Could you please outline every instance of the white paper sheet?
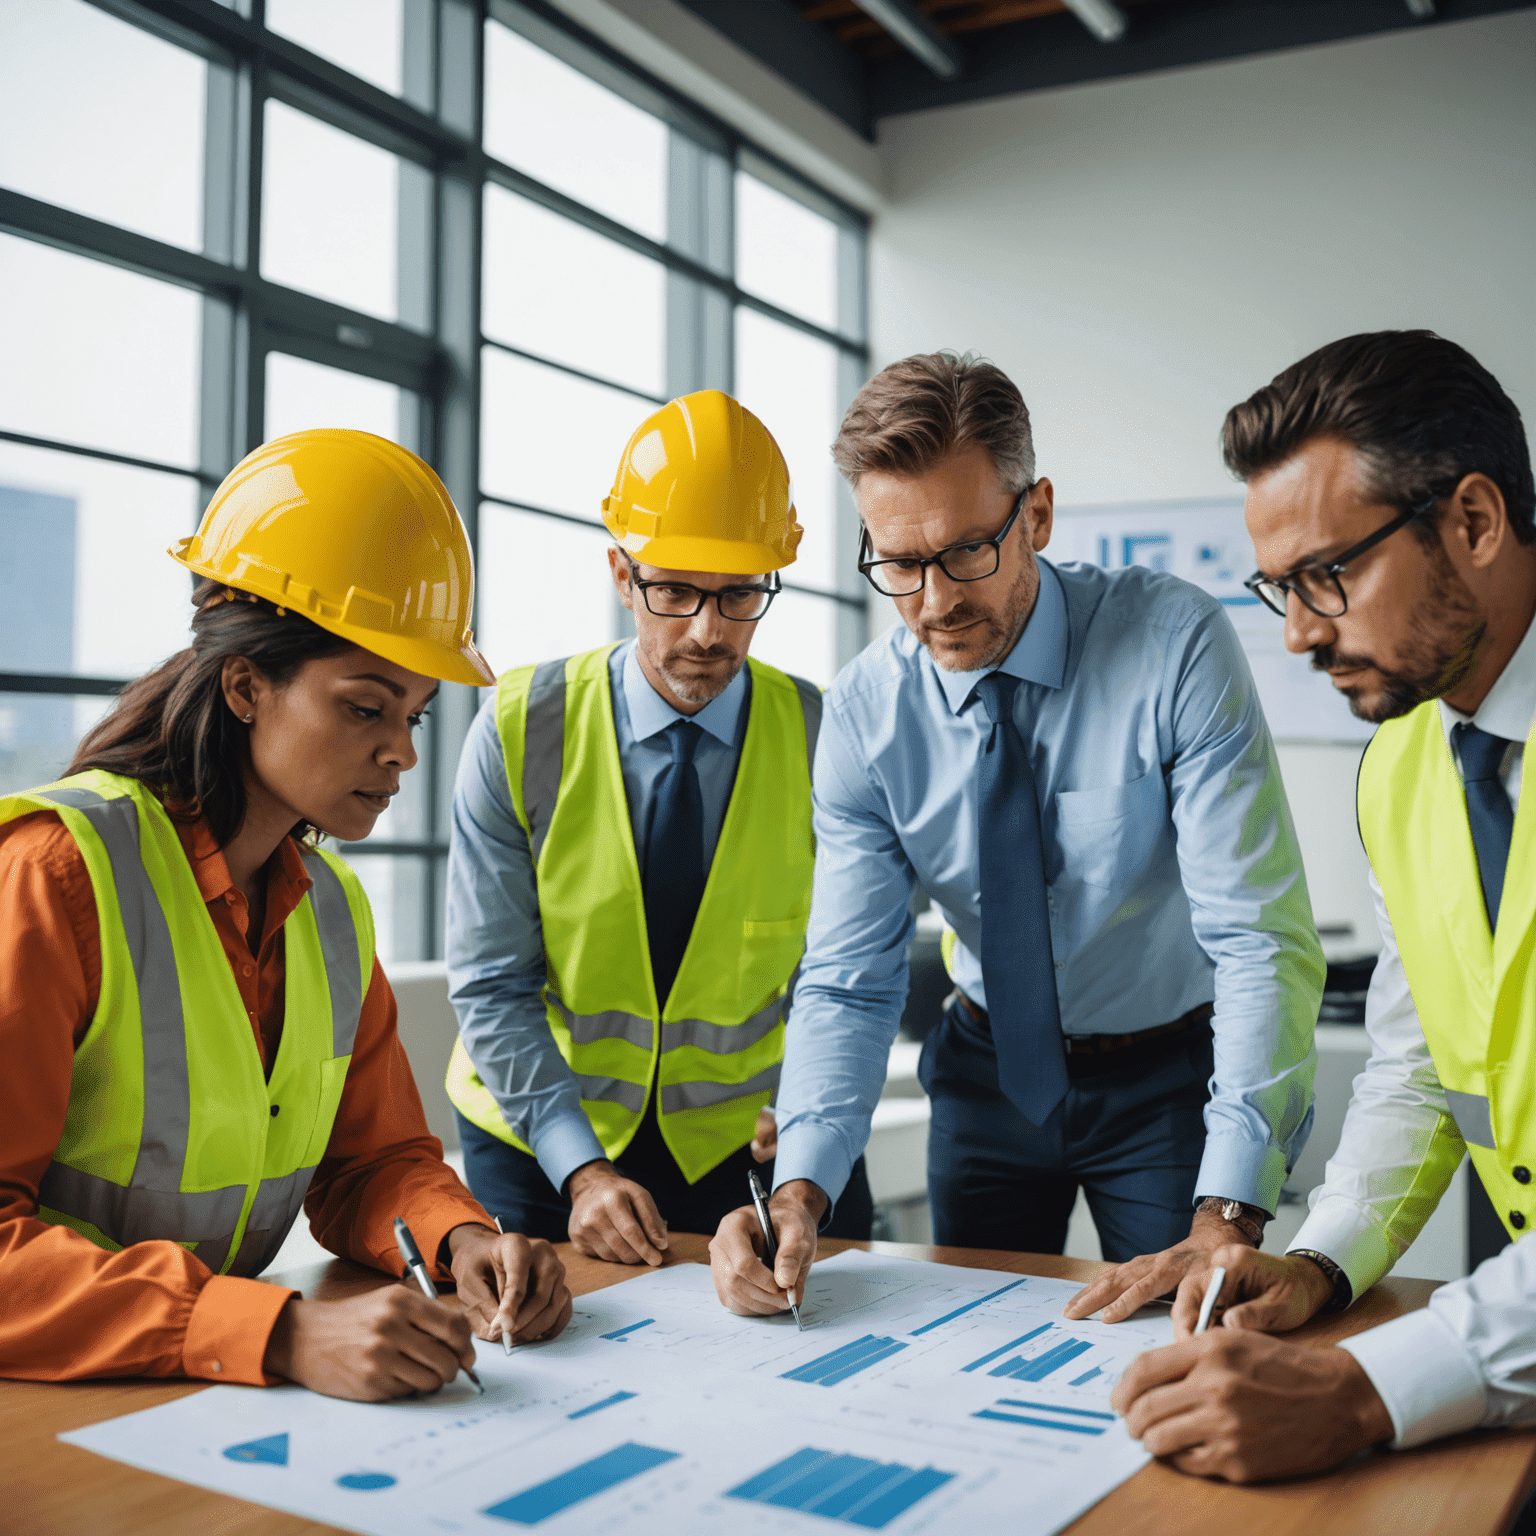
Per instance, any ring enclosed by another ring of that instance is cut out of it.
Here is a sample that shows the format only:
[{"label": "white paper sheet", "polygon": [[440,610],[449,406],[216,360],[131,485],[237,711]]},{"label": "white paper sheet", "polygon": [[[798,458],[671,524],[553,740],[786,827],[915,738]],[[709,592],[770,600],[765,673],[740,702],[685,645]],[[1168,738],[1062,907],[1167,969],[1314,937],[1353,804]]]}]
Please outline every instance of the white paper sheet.
[{"label": "white paper sheet", "polygon": [[1109,1388],[1131,1356],[1168,1338],[1167,1317],[1118,1325],[1068,1324],[1059,1314],[1071,1284],[849,1253],[815,1266],[801,1335],[791,1321],[738,1319],[720,1309],[703,1266],[676,1266],[579,1299],[580,1309],[563,1338],[503,1355],[499,1345],[476,1346],[485,1397],[455,1385],[428,1399],[377,1405],[347,1404],[299,1389],[220,1387],[60,1438],[133,1465],[374,1536],[427,1532],[505,1533],[535,1525],[548,1532],[707,1532],[960,1531],[991,1526],[1018,1536],[1046,1536],[1088,1508],[1148,1459],[1107,1407]]}]

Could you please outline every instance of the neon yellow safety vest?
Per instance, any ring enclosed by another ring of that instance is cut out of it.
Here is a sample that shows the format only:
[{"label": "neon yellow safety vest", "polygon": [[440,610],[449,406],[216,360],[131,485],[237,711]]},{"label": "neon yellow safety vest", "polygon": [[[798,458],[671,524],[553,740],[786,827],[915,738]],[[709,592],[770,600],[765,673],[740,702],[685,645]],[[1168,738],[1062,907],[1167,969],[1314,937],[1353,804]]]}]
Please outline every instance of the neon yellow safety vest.
[{"label": "neon yellow safety vest", "polygon": [[0,801],[0,824],[39,810],[54,811],[79,847],[93,885],[100,927],[101,983],[97,1011],[76,1051],[63,1135],[39,1188],[40,1220],[69,1226],[108,1251],[151,1240],[175,1240],[220,1274],[255,1275],[272,1260],[296,1218],[332,1131],[373,961],[373,923],[362,887],[347,866],[327,852],[302,855],[313,886],[285,922],[285,1028],[268,1082],[248,1014],[174,824],[157,799],[136,779],[93,770]]},{"label": "neon yellow safety vest", "polygon": [[[1464,1144],[1493,1203],[1513,1237],[1536,1221],[1536,1188],[1529,1181],[1536,1164],[1536,905],[1536,790],[1523,795],[1516,815],[1496,933],[1490,933],[1463,786],[1442,727],[1438,704],[1433,700],[1378,729],[1362,760],[1356,797],[1361,835],[1380,885],[1416,1008],[1448,1103],[1409,1199],[1431,1207],[1459,1163]],[[1383,1269],[1398,1256],[1383,1253]]]},{"label": "neon yellow safety vest", "polygon": [[[548,974],[543,994],[551,1033],[579,1083],[583,1107],[608,1158],[619,1156],[639,1127],[655,1077],[661,1133],[685,1177],[693,1183],[752,1138],[757,1111],[773,1100],[783,1055],[782,998],[801,957],[810,904],[814,850],[809,767],[822,712],[816,687],[751,659],[750,713],[733,789],[690,940],[664,1009],[655,997],[642,886],[623,782],[609,683],[609,648],[505,673],[498,683],[496,710],[514,812],[530,839]],[[527,1152],[528,1144],[509,1124],[459,1041],[446,1076],[449,1097],[472,1124]]]}]

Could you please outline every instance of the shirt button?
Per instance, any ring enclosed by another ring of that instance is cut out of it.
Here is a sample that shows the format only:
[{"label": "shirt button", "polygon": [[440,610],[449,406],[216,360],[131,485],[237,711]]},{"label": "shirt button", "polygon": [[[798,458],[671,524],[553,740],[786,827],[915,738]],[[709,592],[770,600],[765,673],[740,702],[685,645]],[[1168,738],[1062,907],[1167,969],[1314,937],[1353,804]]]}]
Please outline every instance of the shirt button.
[{"label": "shirt button", "polygon": [[237,900],[237,894],[232,890],[225,893],[225,899],[228,905],[234,905]]},{"label": "shirt button", "polygon": [[254,971],[254,966],[248,963],[243,966],[243,973],[246,977],[250,977]]},{"label": "shirt button", "polygon": [[1055,969],[1058,971],[1065,971],[1065,962],[1055,962]]},{"label": "shirt button", "polygon": [[1520,1211],[1511,1211],[1509,1216],[1510,1224],[1518,1230],[1525,1226],[1525,1217]]},{"label": "shirt button", "polygon": [[270,1115],[275,1118],[279,1113],[280,1106],[276,1104],[272,1104],[270,1107]]},{"label": "shirt button", "polygon": [[216,1373],[220,1373],[222,1370],[222,1363],[216,1360],[211,1363],[211,1370]]},{"label": "shirt button", "polygon": [[1531,1177],[1530,1170],[1524,1166],[1515,1166],[1512,1171],[1513,1176],[1516,1181],[1522,1184],[1529,1184]]}]

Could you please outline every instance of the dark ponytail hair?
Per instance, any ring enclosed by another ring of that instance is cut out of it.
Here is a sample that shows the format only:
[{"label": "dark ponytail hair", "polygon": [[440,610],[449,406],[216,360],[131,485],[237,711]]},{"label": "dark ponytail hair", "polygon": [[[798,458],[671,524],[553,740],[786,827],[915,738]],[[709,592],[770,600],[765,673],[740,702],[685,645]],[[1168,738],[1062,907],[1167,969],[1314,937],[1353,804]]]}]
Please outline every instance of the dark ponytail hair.
[{"label": "dark ponytail hair", "polygon": [[[82,739],[66,774],[98,769],[142,780],[183,822],[205,817],[220,849],[226,846],[241,828],[247,805],[245,775],[249,762],[248,736],[223,697],[223,662],[244,656],[277,688],[288,683],[305,663],[354,648],[353,643],[328,632],[296,613],[206,580],[193,593],[192,645],[126,686],[109,713]],[[314,829],[300,821],[291,834],[300,839]]]}]

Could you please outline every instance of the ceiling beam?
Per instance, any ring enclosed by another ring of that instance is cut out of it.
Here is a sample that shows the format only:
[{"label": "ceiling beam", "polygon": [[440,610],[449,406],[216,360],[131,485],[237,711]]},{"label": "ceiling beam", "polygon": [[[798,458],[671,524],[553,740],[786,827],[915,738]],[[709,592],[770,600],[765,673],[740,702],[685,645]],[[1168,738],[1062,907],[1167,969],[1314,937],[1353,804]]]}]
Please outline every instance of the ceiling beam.
[{"label": "ceiling beam", "polygon": [[[958,79],[963,67],[963,57],[959,50],[911,0],[856,0],[858,7],[880,24],[904,48],[942,80]],[[1109,4],[1109,0],[1084,0],[1084,3]]]},{"label": "ceiling beam", "polygon": [[1117,42],[1124,35],[1127,24],[1126,15],[1113,0],[1065,0],[1066,6],[1099,41],[1105,43]]}]

